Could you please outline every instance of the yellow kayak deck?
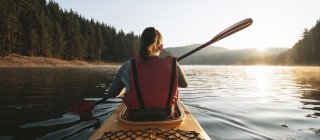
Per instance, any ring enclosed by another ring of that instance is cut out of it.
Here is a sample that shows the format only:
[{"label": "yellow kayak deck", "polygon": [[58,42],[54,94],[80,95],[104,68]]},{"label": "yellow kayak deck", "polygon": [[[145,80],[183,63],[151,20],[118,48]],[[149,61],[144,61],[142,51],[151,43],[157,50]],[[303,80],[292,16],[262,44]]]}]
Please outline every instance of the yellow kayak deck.
[{"label": "yellow kayak deck", "polygon": [[[178,135],[179,135],[179,139],[206,139],[204,140],[210,139],[209,137],[192,115],[185,105],[180,101],[178,101],[179,108],[181,109],[181,117],[178,119],[167,121],[151,121],[143,122],[131,121],[123,119],[122,116],[123,112],[127,109],[123,102],[113,113],[102,125],[91,137],[90,140],[105,139],[147,139],[162,139],[173,138]],[[153,133],[164,133],[157,136]],[[187,137],[181,135],[181,134],[188,135]],[[128,136],[132,134],[134,136]],[[174,137],[170,136],[172,134]]]}]

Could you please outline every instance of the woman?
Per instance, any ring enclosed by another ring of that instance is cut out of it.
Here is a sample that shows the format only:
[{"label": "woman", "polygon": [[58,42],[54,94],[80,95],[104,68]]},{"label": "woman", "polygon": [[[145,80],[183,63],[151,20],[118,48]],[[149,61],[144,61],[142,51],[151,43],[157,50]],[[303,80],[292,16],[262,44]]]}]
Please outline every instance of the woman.
[{"label": "woman", "polygon": [[[174,117],[174,110],[176,102],[178,98],[178,87],[187,87],[188,83],[185,75],[176,61],[176,58],[168,56],[164,58],[158,57],[163,48],[161,33],[153,27],[148,27],[143,32],[141,36],[139,57],[136,57],[124,63],[120,68],[109,90],[109,97],[114,97],[118,96],[124,87],[126,90],[123,100],[129,111],[129,119],[135,120],[156,119],[154,120],[165,119]],[[141,117],[151,112],[158,112],[156,114],[163,114],[163,116],[159,115],[148,115],[148,117]]]}]

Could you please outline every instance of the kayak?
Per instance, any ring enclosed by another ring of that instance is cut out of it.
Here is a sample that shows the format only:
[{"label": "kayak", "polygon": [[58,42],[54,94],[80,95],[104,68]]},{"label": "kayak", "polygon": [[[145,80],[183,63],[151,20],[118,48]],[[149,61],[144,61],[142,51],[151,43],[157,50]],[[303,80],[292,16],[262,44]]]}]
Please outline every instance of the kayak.
[{"label": "kayak", "polygon": [[203,139],[207,140],[210,139],[209,137],[197,121],[192,115],[185,105],[180,101],[177,102],[177,107],[179,111],[179,116],[173,119],[168,120],[154,121],[131,121],[126,119],[125,116],[127,109],[123,102],[119,106],[112,114],[91,137],[90,140],[95,140],[99,139],[100,140],[119,139],[123,140],[140,139],[149,140],[154,139],[158,140],[173,139],[195,139],[195,140],[199,139]]}]

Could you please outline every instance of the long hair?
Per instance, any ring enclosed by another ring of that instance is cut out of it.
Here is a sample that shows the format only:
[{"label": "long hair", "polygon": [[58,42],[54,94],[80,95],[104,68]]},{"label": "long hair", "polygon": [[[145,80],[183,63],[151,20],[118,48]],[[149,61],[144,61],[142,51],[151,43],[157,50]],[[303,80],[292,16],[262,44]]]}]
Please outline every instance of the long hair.
[{"label": "long hair", "polygon": [[149,54],[153,54],[160,50],[160,45],[162,42],[162,36],[160,32],[153,27],[147,27],[143,32],[141,36],[140,45],[140,50],[139,54],[142,59],[144,60],[148,60],[148,57],[151,55]]}]

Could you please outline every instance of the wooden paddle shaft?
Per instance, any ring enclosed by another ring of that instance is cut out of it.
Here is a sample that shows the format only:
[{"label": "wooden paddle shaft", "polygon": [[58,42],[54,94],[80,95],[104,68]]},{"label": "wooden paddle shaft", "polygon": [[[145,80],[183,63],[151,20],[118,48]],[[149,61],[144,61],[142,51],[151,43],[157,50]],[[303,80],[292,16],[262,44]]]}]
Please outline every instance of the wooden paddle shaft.
[{"label": "wooden paddle shaft", "polygon": [[226,37],[243,29],[249,26],[253,23],[253,20],[251,18],[247,18],[247,19],[242,20],[227,28],[218,34],[213,38],[209,41],[196,48],[185,54],[181,56],[176,60],[179,61],[192,54],[198,51],[203,48],[208,46],[213,43],[218,41]]}]

